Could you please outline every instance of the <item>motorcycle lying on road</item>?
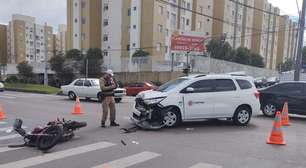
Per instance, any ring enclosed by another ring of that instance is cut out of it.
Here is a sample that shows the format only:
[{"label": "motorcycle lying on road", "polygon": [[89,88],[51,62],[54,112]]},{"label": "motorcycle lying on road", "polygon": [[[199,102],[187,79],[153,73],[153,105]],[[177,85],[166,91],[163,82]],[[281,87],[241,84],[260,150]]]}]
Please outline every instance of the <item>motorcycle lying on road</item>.
[{"label": "motorcycle lying on road", "polygon": [[10,145],[9,147],[13,148],[16,147],[22,147],[26,146],[33,147],[37,147],[39,150],[46,151],[50,149],[60,142],[65,142],[71,140],[74,136],[74,131],[83,127],[87,126],[87,122],[80,122],[62,119],[62,120],[58,119],[55,121],[50,122],[44,127],[36,127],[32,132],[28,133],[22,128],[23,121],[20,119],[16,119],[13,126],[14,131],[15,131],[23,137],[25,143],[21,145]]}]

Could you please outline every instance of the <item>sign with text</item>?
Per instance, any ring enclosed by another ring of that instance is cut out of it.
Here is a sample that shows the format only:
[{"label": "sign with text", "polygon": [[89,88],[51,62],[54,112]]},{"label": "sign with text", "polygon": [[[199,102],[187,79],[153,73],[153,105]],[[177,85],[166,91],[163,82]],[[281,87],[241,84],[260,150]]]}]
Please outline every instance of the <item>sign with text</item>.
[{"label": "sign with text", "polygon": [[171,50],[174,51],[182,51],[189,52],[187,51],[196,52],[204,52],[206,51],[206,47],[204,43],[205,41],[205,37],[194,36],[184,35],[172,35],[171,40]]}]

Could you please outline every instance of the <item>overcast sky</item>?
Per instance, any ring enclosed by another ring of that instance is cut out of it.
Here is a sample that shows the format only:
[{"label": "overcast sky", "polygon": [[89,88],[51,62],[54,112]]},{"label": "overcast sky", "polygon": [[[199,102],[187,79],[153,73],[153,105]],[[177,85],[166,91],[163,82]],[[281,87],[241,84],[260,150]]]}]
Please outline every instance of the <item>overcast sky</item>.
[{"label": "overcast sky", "polygon": [[[17,13],[36,17],[37,24],[43,24],[47,21],[51,25],[56,28],[58,27],[58,24],[66,24],[66,0],[0,0],[0,23],[7,24],[11,20],[11,16],[13,13]],[[278,6],[281,10],[282,14],[297,15],[297,8],[295,0],[269,0],[274,6]],[[298,0],[301,9],[302,4],[302,0]],[[219,1],[215,0],[213,1]]]}]

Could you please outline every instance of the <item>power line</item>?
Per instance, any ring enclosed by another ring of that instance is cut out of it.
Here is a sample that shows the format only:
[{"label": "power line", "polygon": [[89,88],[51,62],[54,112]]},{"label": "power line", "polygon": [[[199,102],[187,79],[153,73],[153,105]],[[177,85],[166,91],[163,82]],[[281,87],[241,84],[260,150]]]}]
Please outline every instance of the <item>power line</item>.
[{"label": "power line", "polygon": [[257,8],[253,6],[248,5],[235,0],[227,0],[232,2],[235,3],[236,3],[242,6],[256,10],[260,11],[264,13],[270,14],[273,15],[280,16],[282,15],[272,12],[268,11],[258,8]]},{"label": "power line", "polygon": [[[212,16],[198,12],[191,9],[186,8],[176,4],[174,4],[170,2],[168,2],[164,0],[156,0],[167,5],[171,5],[173,7],[184,10],[188,11],[192,13],[194,13],[198,15],[204,16],[205,17],[210,18],[217,21],[225,23],[232,26],[237,26],[241,28],[245,27],[239,24],[236,24],[229,21],[227,21],[223,19]],[[260,31],[262,31],[262,29],[259,29],[252,27],[245,26],[246,29],[250,29]]]}]

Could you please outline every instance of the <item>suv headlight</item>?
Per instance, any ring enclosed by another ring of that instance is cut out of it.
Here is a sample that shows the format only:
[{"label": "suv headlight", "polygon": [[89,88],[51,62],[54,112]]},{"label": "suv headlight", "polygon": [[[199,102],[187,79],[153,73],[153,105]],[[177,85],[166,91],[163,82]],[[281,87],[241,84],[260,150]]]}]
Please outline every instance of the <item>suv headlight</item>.
[{"label": "suv headlight", "polygon": [[149,105],[152,104],[158,104],[159,103],[167,97],[159,97],[157,98],[145,99],[144,102],[145,103]]}]

